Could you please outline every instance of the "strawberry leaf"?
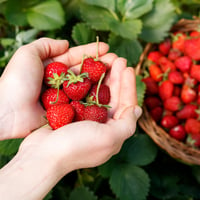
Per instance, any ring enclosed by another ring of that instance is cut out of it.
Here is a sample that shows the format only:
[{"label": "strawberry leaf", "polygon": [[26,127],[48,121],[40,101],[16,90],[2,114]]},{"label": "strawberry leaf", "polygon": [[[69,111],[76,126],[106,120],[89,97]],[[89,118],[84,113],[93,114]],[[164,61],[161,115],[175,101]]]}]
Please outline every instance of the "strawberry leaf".
[{"label": "strawberry leaf", "polygon": [[137,95],[138,105],[141,106],[143,105],[144,98],[146,89],[146,85],[141,81],[142,79],[142,77],[138,75],[136,77],[136,83]]}]

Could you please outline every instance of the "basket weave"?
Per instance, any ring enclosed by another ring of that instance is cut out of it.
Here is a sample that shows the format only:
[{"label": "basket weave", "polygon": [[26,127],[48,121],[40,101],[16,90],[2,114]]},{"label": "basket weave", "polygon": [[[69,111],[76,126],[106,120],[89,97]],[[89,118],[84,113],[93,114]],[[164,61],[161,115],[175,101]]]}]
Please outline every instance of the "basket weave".
[{"label": "basket weave", "polygon": [[[159,126],[156,123],[151,117],[147,110],[147,109],[144,104],[143,107],[143,113],[140,119],[139,120],[139,124],[142,129],[146,132],[159,147],[164,150],[172,157],[184,163],[191,165],[200,165],[200,150],[189,146],[188,145],[173,138],[163,129]],[[197,29],[199,29],[200,25],[200,19],[198,18],[193,18],[195,19],[191,20],[182,19],[176,24],[172,27],[171,32],[174,32],[179,30],[185,32]],[[148,43],[145,48],[142,54],[141,54],[139,62],[136,67],[136,74],[138,75],[142,73],[142,66],[146,57],[147,53],[151,50],[153,44],[149,43]]]}]

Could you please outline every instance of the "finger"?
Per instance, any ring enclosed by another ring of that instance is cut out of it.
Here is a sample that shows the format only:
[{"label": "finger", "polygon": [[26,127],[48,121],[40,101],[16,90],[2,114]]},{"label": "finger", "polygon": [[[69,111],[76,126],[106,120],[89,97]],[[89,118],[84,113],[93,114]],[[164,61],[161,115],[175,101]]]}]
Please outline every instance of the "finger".
[{"label": "finger", "polygon": [[114,118],[117,119],[118,119],[123,111],[128,107],[137,105],[137,99],[136,84],[135,73],[133,68],[129,67],[127,67],[123,72],[122,74],[121,85],[120,91],[119,102],[117,110],[115,114],[114,113]]}]

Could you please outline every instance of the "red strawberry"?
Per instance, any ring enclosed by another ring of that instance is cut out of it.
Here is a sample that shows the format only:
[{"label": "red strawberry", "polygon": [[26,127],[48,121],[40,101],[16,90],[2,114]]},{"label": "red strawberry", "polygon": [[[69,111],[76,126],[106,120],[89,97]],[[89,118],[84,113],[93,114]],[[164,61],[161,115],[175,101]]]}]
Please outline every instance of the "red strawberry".
[{"label": "red strawberry", "polygon": [[72,106],[73,105],[67,104],[55,104],[57,105],[53,105],[47,109],[47,113],[46,116],[50,126],[54,129],[54,130],[59,128],[63,126],[72,122],[75,114],[74,110]]},{"label": "red strawberry", "polygon": [[171,81],[167,80],[163,81],[159,86],[159,95],[162,100],[164,100],[172,96],[173,94],[174,85],[173,85]]},{"label": "red strawberry", "polygon": [[84,119],[84,114],[85,106],[79,101],[72,101],[69,103],[73,106],[75,113],[74,121],[83,121]]},{"label": "red strawberry", "polygon": [[174,63],[167,58],[167,57],[164,56],[159,59],[159,63],[160,67],[164,73],[167,72],[171,71],[175,71],[176,69],[176,67]]},{"label": "red strawberry", "polygon": [[196,91],[192,88],[185,84],[184,84],[181,91],[181,99],[184,103],[188,104],[186,103],[190,103],[192,102],[196,99],[197,95]]},{"label": "red strawberry", "polygon": [[[110,101],[110,89],[107,85],[103,84],[101,84],[99,88],[98,95],[98,99],[100,104],[108,104]],[[96,98],[96,96],[98,84],[94,84],[96,85],[93,85],[90,91],[88,96],[87,97],[87,101],[88,103],[91,102],[98,100]]]},{"label": "red strawberry", "polygon": [[145,98],[144,102],[148,109],[151,110],[156,107],[159,106],[163,105],[162,104],[161,100],[156,96],[149,96]]},{"label": "red strawberry", "polygon": [[101,75],[107,71],[107,69],[106,65],[102,62],[94,59],[90,57],[89,58],[85,58],[82,64],[81,71],[81,73],[88,73],[88,76],[91,81],[93,84],[98,82],[101,76]]},{"label": "red strawberry", "polygon": [[[66,94],[60,89],[59,88],[59,93],[57,89],[53,88],[48,88],[48,89],[44,91],[41,97],[42,102],[45,109],[47,110],[50,106],[54,105],[54,103],[56,104],[65,103],[69,103],[69,100]],[[58,99],[57,97],[58,94]]]},{"label": "red strawberry", "polygon": [[185,129],[188,134],[200,134],[200,121],[196,119],[192,118],[190,118],[186,120],[185,125]]},{"label": "red strawberry", "polygon": [[175,126],[169,130],[169,135],[174,138],[180,141],[183,141],[186,137],[186,132],[183,126],[182,125],[178,125],[176,126]]},{"label": "red strawberry", "polygon": [[179,57],[181,56],[181,52],[177,49],[172,49],[174,48],[170,49],[168,56],[168,59],[172,61],[174,61]]},{"label": "red strawberry", "polygon": [[163,41],[164,42],[159,43],[158,47],[160,52],[164,55],[167,55],[168,54],[171,47],[171,40],[168,38]]},{"label": "red strawberry", "polygon": [[192,31],[189,33],[190,37],[200,37],[200,32],[196,30],[195,30],[193,31]]},{"label": "red strawberry", "polygon": [[149,52],[147,56],[147,60],[152,62],[156,64],[160,63],[159,62],[159,60],[163,55],[158,51],[152,51],[150,52]]},{"label": "red strawberry", "polygon": [[145,77],[147,78],[143,78],[142,81],[145,83],[146,87],[146,94],[149,95],[153,95],[158,94],[158,86],[156,81],[151,77]]},{"label": "red strawberry", "polygon": [[165,115],[161,120],[161,125],[165,128],[170,129],[177,125],[178,125],[179,121],[174,115]]},{"label": "red strawberry", "polygon": [[175,60],[175,66],[182,72],[189,72],[192,65],[192,59],[190,57],[186,56],[182,56],[178,58]]},{"label": "red strawberry", "polygon": [[162,79],[162,71],[159,66],[155,64],[151,64],[149,67],[149,72],[151,77],[157,82],[161,81]]},{"label": "red strawberry", "polygon": [[191,39],[187,39],[185,42],[184,47],[184,51],[185,55],[189,56],[192,59],[198,61],[196,60],[200,60],[200,38],[189,38]]},{"label": "red strawberry", "polygon": [[186,143],[193,147],[198,147],[199,149],[200,145],[200,134],[188,134],[187,140]]},{"label": "red strawberry", "polygon": [[176,96],[174,96],[167,98],[164,102],[164,108],[171,111],[178,111],[180,108],[182,104],[180,98]]},{"label": "red strawberry", "polygon": [[184,80],[184,78],[181,72],[177,71],[171,71],[173,72],[169,72],[168,77],[169,80],[174,84],[183,84]]},{"label": "red strawberry", "polygon": [[181,32],[176,32],[172,34],[172,47],[173,49],[177,49],[182,52],[184,51],[184,46],[185,40],[187,36],[185,33]]},{"label": "red strawberry", "polygon": [[177,118],[181,119],[196,118],[198,117],[198,115],[196,111],[198,108],[196,105],[192,104],[186,104],[181,110],[176,113]]},{"label": "red strawberry", "polygon": [[178,96],[179,97],[181,93],[181,87],[174,85],[174,89],[173,94],[174,96]]},{"label": "red strawberry", "polygon": [[44,72],[44,82],[47,86],[56,88],[60,88],[58,87],[63,83],[63,79],[67,73],[69,68],[68,66],[63,63],[59,62],[55,62],[48,64],[45,69]]},{"label": "red strawberry", "polygon": [[150,110],[150,116],[156,121],[154,122],[158,122],[157,123],[161,120],[163,112],[163,108],[160,106],[158,106]]},{"label": "red strawberry", "polygon": [[71,100],[77,100],[77,101],[81,100],[86,97],[87,94],[91,87],[91,83],[89,79],[87,78],[87,74],[85,73],[81,73],[83,74],[76,75],[71,71],[69,69],[69,73],[66,77],[67,80],[63,82],[63,89],[64,91]]},{"label": "red strawberry", "polygon": [[85,109],[84,116],[85,120],[90,120],[102,123],[105,123],[107,121],[107,117],[108,113],[107,108],[103,107],[104,106],[93,105],[89,105],[85,107]]},{"label": "red strawberry", "polygon": [[191,67],[190,72],[191,77],[192,77],[198,81],[199,83],[200,81],[200,65],[195,64],[197,65],[193,64]]}]

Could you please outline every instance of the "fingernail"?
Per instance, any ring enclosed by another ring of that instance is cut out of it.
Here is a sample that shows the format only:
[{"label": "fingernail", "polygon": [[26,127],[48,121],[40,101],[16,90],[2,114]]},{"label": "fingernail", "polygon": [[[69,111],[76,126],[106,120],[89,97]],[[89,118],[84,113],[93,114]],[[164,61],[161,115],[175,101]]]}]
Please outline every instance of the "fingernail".
[{"label": "fingernail", "polygon": [[137,118],[138,120],[142,114],[142,108],[140,106],[136,105],[134,110],[135,114],[135,115]]}]

